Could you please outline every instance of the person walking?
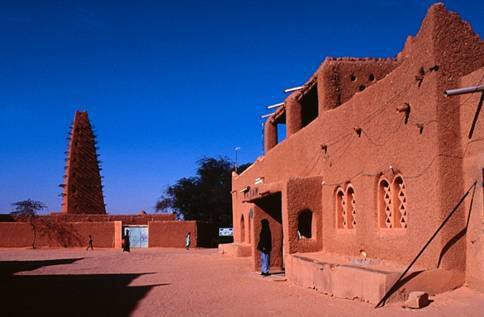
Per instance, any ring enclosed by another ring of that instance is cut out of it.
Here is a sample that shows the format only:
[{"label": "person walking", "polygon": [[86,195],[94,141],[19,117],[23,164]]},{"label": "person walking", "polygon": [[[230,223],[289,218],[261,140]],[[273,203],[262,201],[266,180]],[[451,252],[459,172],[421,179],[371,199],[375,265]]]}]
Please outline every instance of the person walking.
[{"label": "person walking", "polygon": [[186,250],[189,250],[190,245],[191,241],[191,234],[189,231],[186,235],[185,240],[185,246]]},{"label": "person walking", "polygon": [[86,249],[87,250],[91,249],[92,251],[93,249],[93,240],[91,235],[89,235],[88,245]]},{"label": "person walking", "polygon": [[269,221],[266,219],[261,219],[261,229],[259,239],[257,246],[257,250],[259,250],[261,263],[261,275],[266,276],[270,275],[269,271],[270,265],[270,253],[272,249],[272,240],[271,233],[269,225]]}]

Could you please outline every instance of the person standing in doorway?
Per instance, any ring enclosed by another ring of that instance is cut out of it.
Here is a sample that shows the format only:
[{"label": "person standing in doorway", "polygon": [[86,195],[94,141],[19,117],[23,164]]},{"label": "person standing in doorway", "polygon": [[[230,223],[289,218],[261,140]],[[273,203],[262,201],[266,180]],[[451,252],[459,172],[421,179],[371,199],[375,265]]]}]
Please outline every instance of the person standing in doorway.
[{"label": "person standing in doorway", "polygon": [[261,275],[266,276],[270,275],[269,271],[270,265],[270,253],[272,249],[272,240],[271,233],[269,225],[269,221],[266,219],[261,219],[261,229],[260,234],[259,241],[257,245],[257,250],[259,250],[261,263]]},{"label": "person standing in doorway", "polygon": [[91,235],[89,235],[88,245],[86,249],[87,250],[91,249],[92,251],[93,249],[93,240]]},{"label": "person standing in doorway", "polygon": [[130,252],[130,241],[129,230],[126,230],[125,237],[124,235],[123,242],[123,252]]},{"label": "person standing in doorway", "polygon": [[186,250],[189,250],[190,245],[191,241],[191,234],[189,231],[186,235],[185,240],[185,246]]}]

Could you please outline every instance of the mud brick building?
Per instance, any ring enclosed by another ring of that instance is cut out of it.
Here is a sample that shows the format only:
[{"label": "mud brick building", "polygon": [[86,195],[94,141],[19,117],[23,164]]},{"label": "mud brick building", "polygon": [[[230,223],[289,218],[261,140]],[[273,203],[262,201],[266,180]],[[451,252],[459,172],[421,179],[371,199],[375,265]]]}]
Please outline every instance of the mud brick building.
[{"label": "mud brick building", "polygon": [[[484,215],[483,211],[484,119],[481,114],[469,138],[469,133],[482,93],[445,97],[444,91],[454,88],[482,85],[484,76],[484,43],[458,15],[450,12],[440,3],[430,7],[416,37],[409,36],[402,50],[396,58],[327,58],[299,91],[292,92],[284,102],[266,121],[264,127],[265,154],[240,175],[234,173],[232,181],[234,244],[223,246],[223,252],[252,257],[254,270],[258,270],[259,258],[256,248],[261,219],[269,219],[274,244],[270,262],[274,270],[284,269],[288,280],[339,297],[354,298],[377,303],[415,257],[451,211],[455,212],[390,296],[392,300],[404,299],[410,290],[423,290],[432,294],[449,290],[467,283],[471,287],[484,291]],[[286,125],[286,138],[278,143],[278,127]]]},{"label": "mud brick building", "polygon": [[69,135],[69,140],[64,177],[65,182],[59,186],[64,187],[62,206],[62,212],[72,214],[86,213],[95,214],[104,214],[106,213],[102,188],[98,156],[96,152],[96,143],[94,134],[86,112],[77,111],[72,125],[72,129]]},{"label": "mud brick building", "polygon": [[37,217],[32,222],[6,215],[0,216],[0,247],[30,247],[35,240],[35,247],[81,247],[86,245],[90,234],[93,238],[95,247],[110,248],[121,248],[123,233],[130,232],[131,247],[185,247],[185,236],[187,232],[191,232],[192,246],[209,246],[214,245],[216,228],[210,224],[194,221],[177,221],[175,214],[147,214],[143,211],[135,215],[111,215],[107,213],[105,208],[100,170],[95,138],[88,116],[87,112],[77,111],[69,134],[64,181],[59,187],[63,188],[61,212]]}]

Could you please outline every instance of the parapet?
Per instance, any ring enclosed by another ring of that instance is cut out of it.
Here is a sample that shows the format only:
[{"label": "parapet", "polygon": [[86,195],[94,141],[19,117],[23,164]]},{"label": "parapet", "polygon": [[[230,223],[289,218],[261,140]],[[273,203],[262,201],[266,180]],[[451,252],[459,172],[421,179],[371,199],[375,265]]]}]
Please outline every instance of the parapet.
[{"label": "parapet", "polygon": [[347,103],[352,97],[378,82],[383,83],[383,79],[393,73],[393,80],[398,86],[410,71],[420,87],[423,74],[439,70],[439,85],[453,86],[457,83],[458,78],[483,66],[484,48],[479,36],[473,32],[469,24],[461,19],[457,14],[447,11],[443,4],[435,4],[429,8],[428,12],[417,35],[408,37],[401,52],[394,58],[361,58],[343,57],[337,58],[327,57],[312,76],[308,79],[304,85],[286,98],[282,106],[277,109],[266,121],[264,129],[264,136],[265,154],[278,144],[278,125],[286,125],[286,137],[290,137],[319,118],[324,113]]},{"label": "parapet", "polygon": [[398,60],[391,58],[350,58],[352,57],[337,58],[328,57],[324,61],[316,73],[317,78],[316,80],[318,96],[318,103],[319,111],[321,112],[335,108],[349,100],[356,93],[364,90],[386,76],[390,72],[400,64]]},{"label": "parapet", "polygon": [[278,109],[267,121],[265,127],[266,138],[265,139],[265,153],[277,144],[277,139],[276,128],[273,124],[283,123],[287,123],[287,136],[290,136],[306,126],[319,116],[323,112],[336,108],[350,99],[357,93],[362,91],[384,77],[397,67],[401,63],[397,59],[389,58],[353,58],[349,57],[337,58],[327,57],[318,69],[303,86],[304,88],[291,94],[284,102],[284,106]]}]

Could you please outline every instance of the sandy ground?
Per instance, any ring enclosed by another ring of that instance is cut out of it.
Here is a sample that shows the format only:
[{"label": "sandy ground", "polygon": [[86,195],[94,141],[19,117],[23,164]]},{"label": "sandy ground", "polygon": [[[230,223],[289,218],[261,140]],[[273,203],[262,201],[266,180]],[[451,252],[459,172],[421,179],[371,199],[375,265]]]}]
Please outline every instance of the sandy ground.
[{"label": "sandy ground", "polygon": [[370,304],[326,296],[311,290],[292,285],[280,276],[264,278],[251,271],[247,259],[219,255],[215,249],[135,249],[129,254],[114,250],[48,249],[38,250],[0,249],[0,316],[42,316],[46,315],[81,316],[279,316],[464,316],[484,316],[484,295],[464,287],[455,291],[432,297],[433,303],[421,310],[407,310],[395,304],[376,310]]}]

